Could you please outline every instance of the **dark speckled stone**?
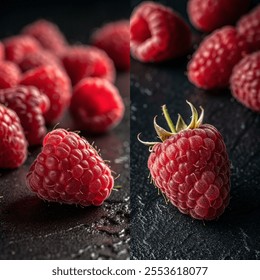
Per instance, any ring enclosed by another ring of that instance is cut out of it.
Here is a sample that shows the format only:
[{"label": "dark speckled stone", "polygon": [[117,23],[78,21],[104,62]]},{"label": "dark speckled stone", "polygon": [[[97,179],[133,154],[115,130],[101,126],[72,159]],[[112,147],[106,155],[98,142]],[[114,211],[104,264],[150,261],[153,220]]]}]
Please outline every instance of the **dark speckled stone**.
[{"label": "dark speckled stone", "polygon": [[[158,65],[142,64],[136,61],[132,61],[131,78],[131,211],[131,258],[136,259],[260,259],[260,147],[259,143],[260,131],[260,117],[235,101],[228,90],[218,90],[211,92],[207,92],[197,89],[189,83],[185,74],[188,59],[185,58]],[[231,188],[231,199],[230,204],[223,215],[216,221],[203,223],[182,214],[171,204],[166,204],[162,195],[158,195],[158,190],[149,181],[148,176],[149,172],[147,168],[148,148],[137,141],[136,137],[138,133],[142,132],[141,138],[146,141],[153,141],[157,139],[153,126],[153,116],[158,115],[158,123],[166,128],[166,123],[163,119],[160,106],[166,103],[172,118],[176,121],[178,113],[182,113],[184,119],[188,121],[190,116],[190,110],[185,100],[191,101],[196,107],[203,106],[205,110],[205,122],[214,125],[223,134],[232,165]],[[166,4],[171,5],[185,17],[183,0],[177,1],[160,1]],[[193,31],[196,41],[201,37]]]},{"label": "dark speckled stone", "polygon": [[[112,131],[99,137],[91,137],[83,133],[83,134],[91,144],[94,140],[96,146],[100,149],[103,158],[110,161],[110,166],[120,177],[115,181],[115,185],[123,186],[117,191],[113,191],[109,199],[100,207],[90,207],[82,208],[43,202],[28,190],[25,185],[25,177],[29,167],[41,148],[32,149],[26,163],[18,169],[11,171],[0,171],[0,259],[128,259],[130,254],[129,249],[130,234],[129,229],[129,194],[129,86],[129,73],[120,73],[118,77],[116,83],[123,97],[127,109],[124,119],[120,125]],[[44,17],[57,23],[67,36],[70,42],[87,42],[87,38],[94,28],[99,26],[105,22],[128,17],[129,13],[129,8],[127,4],[120,1],[72,1],[70,5],[60,1],[43,1],[44,5],[37,1],[3,1],[0,13],[0,38],[17,33],[24,25],[40,17]],[[68,113],[61,122],[59,127],[69,128],[73,130],[73,123]]]}]

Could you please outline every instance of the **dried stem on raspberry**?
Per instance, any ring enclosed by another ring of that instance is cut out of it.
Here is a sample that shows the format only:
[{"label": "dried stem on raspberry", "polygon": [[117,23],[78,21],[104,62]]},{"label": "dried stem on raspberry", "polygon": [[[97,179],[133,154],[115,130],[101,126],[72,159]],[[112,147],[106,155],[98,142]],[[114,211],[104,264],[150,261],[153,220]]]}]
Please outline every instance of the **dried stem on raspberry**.
[{"label": "dried stem on raspberry", "polygon": [[[186,124],[180,114],[178,114],[178,118],[177,122],[175,126],[169,115],[166,105],[163,105],[162,108],[163,114],[170,129],[170,131],[168,131],[158,125],[156,121],[157,117],[157,115],[154,119],[154,127],[159,139],[163,142],[180,131],[188,129],[193,129],[197,128],[202,124],[204,116],[204,109],[200,106],[201,112],[200,117],[198,113],[198,112],[194,106],[188,101],[186,101],[189,106],[190,106],[192,114],[191,121],[189,125]],[[154,145],[160,143],[158,142],[146,142],[141,140],[140,137],[140,132],[137,137],[137,138],[141,143],[150,147],[153,147]],[[151,151],[153,150],[148,149]]]}]

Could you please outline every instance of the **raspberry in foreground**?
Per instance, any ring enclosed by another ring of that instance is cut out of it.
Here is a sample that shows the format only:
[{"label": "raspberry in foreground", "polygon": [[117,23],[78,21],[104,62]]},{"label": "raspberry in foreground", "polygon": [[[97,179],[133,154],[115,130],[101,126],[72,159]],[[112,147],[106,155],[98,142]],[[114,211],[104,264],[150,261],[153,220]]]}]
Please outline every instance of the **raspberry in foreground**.
[{"label": "raspberry in foreground", "polygon": [[109,196],[113,187],[114,181],[110,169],[105,163],[96,150],[83,138],[73,132],[69,132],[63,129],[56,129],[46,135],[43,142],[43,147],[41,152],[33,163],[27,175],[27,184],[30,189],[38,195],[38,197],[44,200],[70,204],[75,204],[85,206],[93,205],[98,206],[102,204]]},{"label": "raspberry in foreground", "polygon": [[225,25],[233,24],[249,9],[250,0],[189,0],[187,6],[187,10],[191,23],[198,29],[205,32],[210,32]]},{"label": "raspberry in foreground", "polygon": [[93,45],[99,48],[104,50],[114,62],[116,69],[124,71],[129,71],[130,67],[130,29],[128,20],[120,20],[122,21],[111,22],[96,30],[92,35],[91,41]]},{"label": "raspberry in foreground", "polygon": [[245,54],[249,52],[248,44],[246,42],[243,37],[239,36],[235,28],[230,26],[227,26],[215,31],[204,39],[199,46],[188,65],[188,77],[191,83],[200,88],[206,89],[223,88],[228,87],[231,74],[233,68]]},{"label": "raspberry in foreground", "polygon": [[21,73],[19,67],[18,69],[17,65],[9,61],[0,61],[0,89],[4,89],[9,88],[16,86],[19,82],[21,77]]},{"label": "raspberry in foreground", "polygon": [[19,36],[15,36],[5,39],[7,40],[4,40],[5,49],[6,59],[18,64],[22,61],[24,57],[30,53],[37,52],[41,50],[41,47],[37,40],[30,36],[24,35],[17,35]]},{"label": "raspberry in foreground", "polygon": [[74,119],[75,119],[78,129],[83,129],[90,133],[103,133],[116,126],[121,120],[123,116],[124,112],[124,105],[121,97],[117,89],[113,84],[108,81],[104,79],[96,78],[86,78],[79,82],[75,88],[71,99],[70,110]]},{"label": "raspberry in foreground", "polygon": [[25,136],[30,146],[33,145],[37,145],[41,144],[44,137],[46,133],[45,121],[43,115],[49,108],[49,99],[42,93],[40,93],[38,89],[34,87],[19,86],[13,88],[2,90],[0,92],[0,103],[11,109],[15,111],[19,118],[24,131]]},{"label": "raspberry in foreground", "polygon": [[159,126],[154,118],[154,127],[161,142],[143,142],[138,138],[140,142],[149,146],[151,151],[148,161],[148,166],[151,176],[153,182],[172,204],[177,207],[179,211],[196,219],[207,220],[212,220],[217,218],[222,214],[229,203],[230,194],[230,165],[224,141],[220,133],[214,126],[207,124],[202,124],[204,112],[203,108],[199,119],[197,111],[193,105],[188,102],[192,112],[192,119],[190,124],[186,125],[180,114],[175,128],[169,116],[165,104],[163,107],[163,112],[171,131],[169,132]]},{"label": "raspberry in foreground", "polygon": [[251,51],[258,51],[260,48],[260,5],[259,5],[255,8],[249,13],[243,16],[239,21],[237,25],[237,29],[239,33],[240,34],[244,36],[249,44],[251,49]]},{"label": "raspberry in foreground", "polygon": [[113,62],[104,51],[99,49],[95,47],[85,46],[76,46],[67,48],[62,57],[62,61],[64,66],[71,80],[72,85],[76,85],[81,79],[88,77],[97,77],[106,79],[111,82],[115,82],[115,68]]},{"label": "raspberry in foreground", "polygon": [[260,113],[260,51],[259,51],[245,57],[234,67],[230,82],[231,86],[231,91],[234,97],[241,103],[252,110]]},{"label": "raspberry in foreground", "polygon": [[68,107],[71,95],[71,88],[69,79],[65,72],[58,67],[53,65],[46,65],[31,70],[25,73],[22,78],[20,84],[24,85],[33,86],[37,87],[40,91],[48,97],[50,102],[50,109],[44,113],[45,122],[49,124],[55,122],[61,118],[66,108]]},{"label": "raspberry in foreground", "polygon": [[33,37],[40,43],[43,48],[48,50],[58,55],[60,55],[64,50],[67,45],[67,42],[64,36],[60,30],[59,30],[58,26],[53,23],[43,19],[34,22],[28,25],[23,29],[23,33]]},{"label": "raspberry in foreground", "polygon": [[16,168],[22,165],[27,157],[27,142],[24,135],[19,118],[16,113],[12,110],[0,104],[0,168]]},{"label": "raspberry in foreground", "polygon": [[185,55],[189,50],[191,46],[191,32],[188,25],[185,22],[177,13],[170,8],[154,2],[146,1],[138,5],[133,12],[130,19],[130,41],[131,53],[134,58],[142,62],[159,62]]}]

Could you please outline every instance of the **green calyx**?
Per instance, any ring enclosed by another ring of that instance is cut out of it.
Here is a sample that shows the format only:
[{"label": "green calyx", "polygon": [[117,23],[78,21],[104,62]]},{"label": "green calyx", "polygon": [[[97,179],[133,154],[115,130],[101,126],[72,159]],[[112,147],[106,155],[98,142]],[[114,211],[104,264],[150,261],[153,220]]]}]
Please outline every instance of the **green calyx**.
[{"label": "green calyx", "polygon": [[[163,105],[162,108],[163,114],[170,130],[171,131],[168,131],[158,125],[156,121],[157,115],[154,119],[154,127],[156,132],[159,139],[163,142],[173,135],[177,134],[181,131],[189,129],[193,129],[197,128],[202,124],[204,116],[204,109],[200,106],[201,112],[200,116],[197,110],[196,109],[190,102],[186,101],[190,107],[192,112],[191,121],[188,125],[186,124],[180,114],[178,114],[178,118],[175,126],[169,115],[166,105]],[[145,142],[140,139],[140,134],[138,134],[137,139],[142,143],[148,146],[152,146],[161,142]]]}]

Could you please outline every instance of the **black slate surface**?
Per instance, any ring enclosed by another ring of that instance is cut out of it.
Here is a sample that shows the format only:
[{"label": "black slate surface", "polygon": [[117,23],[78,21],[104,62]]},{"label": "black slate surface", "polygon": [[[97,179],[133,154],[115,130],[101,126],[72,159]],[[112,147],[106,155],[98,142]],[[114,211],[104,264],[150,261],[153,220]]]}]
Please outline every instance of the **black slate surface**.
[{"label": "black slate surface", "polygon": [[[260,148],[259,144],[260,130],[260,119],[259,115],[247,109],[235,101],[228,90],[219,90],[208,92],[197,89],[189,83],[185,74],[188,57],[159,65],[143,64],[133,60],[131,71],[131,222],[131,258],[136,259],[260,259]],[[147,159],[149,155],[148,148],[137,141],[136,137],[138,133],[142,131],[142,141],[153,141],[157,139],[153,126],[153,116],[158,115],[157,123],[164,127],[168,127],[161,114],[161,105],[166,104],[172,117],[176,122],[177,113],[182,113],[184,119],[188,121],[190,116],[190,109],[184,100],[189,100],[197,107],[202,106],[205,110],[204,122],[214,125],[223,134],[232,165],[231,188],[231,199],[230,204],[223,215],[217,221],[209,222],[198,221],[180,213],[172,204],[166,204],[162,195],[158,195],[158,190],[149,181],[148,176]],[[173,7],[188,19],[185,10],[186,1],[160,1],[163,3]],[[200,40],[201,36],[193,30],[195,41]],[[133,5],[141,1],[132,1]],[[260,1],[254,1],[255,4]]]},{"label": "black slate surface", "polygon": [[[102,157],[110,161],[111,169],[121,176],[115,181],[115,185],[123,187],[113,192],[109,199],[100,207],[89,207],[83,208],[43,202],[30,192],[25,185],[25,177],[29,167],[39,152],[41,147],[32,149],[25,164],[18,169],[11,171],[0,170],[0,259],[129,259],[129,247],[130,236],[129,231],[129,152],[129,73],[119,73],[116,82],[127,109],[122,123],[112,131],[100,137],[91,137],[83,133],[83,134],[91,144],[93,140],[96,146],[100,148]],[[0,38],[17,33],[26,24],[38,18],[43,17],[56,22],[61,28],[71,42],[86,42],[92,30],[105,22],[128,17],[129,9],[128,4],[117,1],[74,1],[70,4],[65,4],[61,1],[14,1],[3,1],[0,13]],[[57,127],[73,128],[73,123],[68,113]]]}]

